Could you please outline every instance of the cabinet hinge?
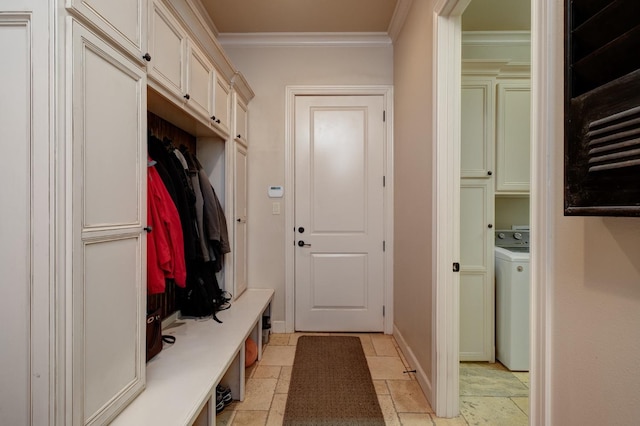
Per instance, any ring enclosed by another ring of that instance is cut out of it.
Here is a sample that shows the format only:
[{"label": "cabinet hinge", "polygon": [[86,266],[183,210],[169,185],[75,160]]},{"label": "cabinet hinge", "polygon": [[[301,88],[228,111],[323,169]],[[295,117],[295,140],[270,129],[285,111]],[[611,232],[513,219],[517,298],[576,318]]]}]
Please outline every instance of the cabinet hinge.
[{"label": "cabinet hinge", "polygon": [[386,111],[383,110],[383,122],[386,122]]}]

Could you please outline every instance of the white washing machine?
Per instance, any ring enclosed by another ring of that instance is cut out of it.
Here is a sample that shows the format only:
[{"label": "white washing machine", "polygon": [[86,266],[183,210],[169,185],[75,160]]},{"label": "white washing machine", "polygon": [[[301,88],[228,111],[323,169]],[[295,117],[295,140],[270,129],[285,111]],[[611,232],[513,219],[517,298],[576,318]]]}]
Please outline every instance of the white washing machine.
[{"label": "white washing machine", "polygon": [[[495,264],[496,292],[496,358],[511,371],[529,371],[530,331],[530,280],[528,232],[523,236],[524,232],[512,231],[496,231]],[[500,235],[505,235],[501,239]]]}]

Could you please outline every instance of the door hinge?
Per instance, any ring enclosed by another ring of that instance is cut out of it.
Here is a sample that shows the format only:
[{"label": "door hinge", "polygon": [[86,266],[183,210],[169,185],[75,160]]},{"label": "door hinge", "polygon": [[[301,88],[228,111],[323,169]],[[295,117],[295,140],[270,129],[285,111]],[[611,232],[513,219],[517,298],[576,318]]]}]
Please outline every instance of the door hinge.
[{"label": "door hinge", "polygon": [[386,122],[386,111],[383,110],[383,122]]},{"label": "door hinge", "polygon": [[385,315],[385,306],[383,305],[382,310],[382,314],[384,318]]},{"label": "door hinge", "polygon": [[386,241],[383,240],[383,252],[387,251],[386,250]]},{"label": "door hinge", "polygon": [[453,265],[453,272],[459,272],[460,270],[460,264],[458,262],[454,262]]},{"label": "door hinge", "polygon": [[386,176],[383,176],[383,187],[386,187]]}]

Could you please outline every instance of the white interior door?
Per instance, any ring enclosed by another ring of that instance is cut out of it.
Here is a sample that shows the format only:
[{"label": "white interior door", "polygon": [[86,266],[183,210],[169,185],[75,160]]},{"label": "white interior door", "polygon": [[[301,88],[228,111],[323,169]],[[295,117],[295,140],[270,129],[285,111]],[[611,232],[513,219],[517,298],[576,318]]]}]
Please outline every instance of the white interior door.
[{"label": "white interior door", "polygon": [[248,288],[247,277],[247,150],[245,146],[239,143],[235,142],[235,174],[234,183],[235,187],[234,198],[235,206],[234,210],[235,214],[234,251],[234,262],[235,290],[234,297],[238,297]]},{"label": "white interior door", "polygon": [[295,101],[295,307],[295,329],[302,331],[382,331],[384,302],[383,232],[384,113],[382,96],[296,96]]}]

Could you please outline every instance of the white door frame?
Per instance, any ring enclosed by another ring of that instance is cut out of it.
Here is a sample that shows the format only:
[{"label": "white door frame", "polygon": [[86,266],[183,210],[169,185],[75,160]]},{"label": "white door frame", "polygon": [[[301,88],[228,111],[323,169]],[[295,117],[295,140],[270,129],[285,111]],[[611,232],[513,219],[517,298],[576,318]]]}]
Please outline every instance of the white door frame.
[{"label": "white door frame", "polygon": [[[435,143],[434,168],[436,172],[434,187],[434,245],[434,290],[433,305],[434,331],[433,354],[434,388],[433,401],[436,414],[441,417],[453,417],[459,415],[459,277],[452,269],[452,262],[459,262],[460,251],[459,244],[460,93],[461,87],[461,15],[471,0],[439,0],[434,9],[434,45],[435,51],[434,88],[434,135]],[[554,133],[555,114],[559,112],[554,107],[554,87],[556,62],[554,46],[558,39],[554,26],[556,16],[562,16],[562,9],[552,0],[532,0],[532,116],[531,181],[531,225],[535,231],[532,235],[531,266],[531,302],[531,380],[529,421],[531,425],[551,425],[550,389],[551,343],[549,324],[550,289],[552,277],[551,240],[547,238],[552,229],[554,200],[552,192],[548,190],[547,183],[553,171]]]},{"label": "white door frame", "polygon": [[295,231],[295,190],[295,97],[305,95],[330,95],[334,96],[361,95],[378,95],[383,96],[384,109],[386,113],[386,123],[384,173],[386,177],[386,183],[384,197],[384,238],[386,245],[384,256],[384,303],[385,307],[384,328],[385,334],[391,334],[393,330],[393,110],[393,91],[392,86],[384,85],[362,86],[290,86],[286,86],[285,112],[285,238],[285,332],[290,333],[294,332],[295,326],[294,318],[295,306]]}]

